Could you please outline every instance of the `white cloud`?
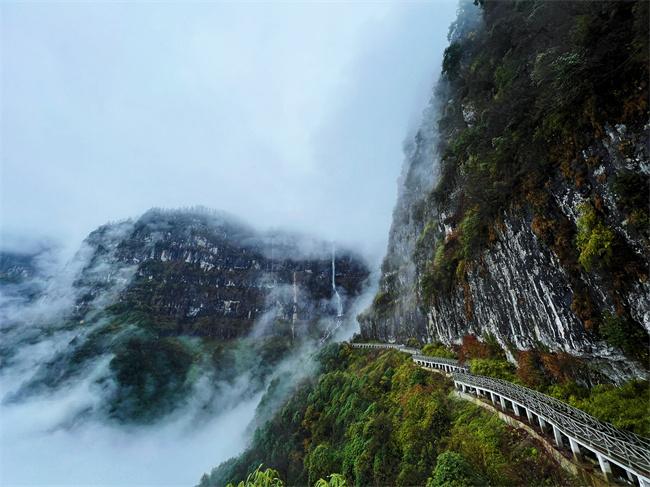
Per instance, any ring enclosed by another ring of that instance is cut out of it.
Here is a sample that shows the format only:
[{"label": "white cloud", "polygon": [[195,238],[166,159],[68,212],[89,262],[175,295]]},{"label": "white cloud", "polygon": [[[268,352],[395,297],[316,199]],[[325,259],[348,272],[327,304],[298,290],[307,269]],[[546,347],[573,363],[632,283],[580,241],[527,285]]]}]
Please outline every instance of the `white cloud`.
[{"label": "white cloud", "polygon": [[1,217],[4,231],[53,234],[76,246],[84,235],[106,221],[134,216],[153,206],[177,207],[198,204],[230,211],[256,224],[292,227],[342,241],[360,242],[378,253],[384,249],[400,166],[402,141],[419,115],[439,67],[447,27],[456,8],[450,3],[408,3],[404,2],[324,3],[23,3],[2,3],[2,125]]}]

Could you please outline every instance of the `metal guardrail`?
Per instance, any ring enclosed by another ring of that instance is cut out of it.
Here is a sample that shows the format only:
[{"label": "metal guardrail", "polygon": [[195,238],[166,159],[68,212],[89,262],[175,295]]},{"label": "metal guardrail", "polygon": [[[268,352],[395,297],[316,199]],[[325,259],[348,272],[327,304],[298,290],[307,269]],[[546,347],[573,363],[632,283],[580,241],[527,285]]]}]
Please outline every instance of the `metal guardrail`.
[{"label": "metal guardrail", "polygon": [[421,353],[421,350],[419,349],[408,347],[403,347],[399,350],[405,353],[408,353],[415,356],[416,355]]},{"label": "metal guardrail", "polygon": [[650,440],[630,432],[623,431],[608,423],[599,421],[586,413],[563,402],[534,390],[519,386],[503,380],[466,373],[457,372],[452,374],[453,380],[471,387],[477,387],[497,394],[527,409],[553,424],[568,436],[573,437],[597,451],[634,469],[645,474],[650,473]]},{"label": "metal guardrail", "polygon": [[434,357],[422,355],[414,355],[412,360],[419,360],[438,364],[442,364],[447,365],[468,371],[469,371],[468,367],[460,364],[458,361],[459,360],[438,357]]},{"label": "metal guardrail", "polygon": [[397,344],[371,343],[349,343],[354,348],[360,348],[391,349],[400,349],[405,348],[403,345]]},{"label": "metal guardrail", "polygon": [[382,344],[352,343],[354,348],[374,348],[393,349],[412,354],[414,361],[418,360],[455,367],[464,371],[451,373],[454,381],[470,387],[480,388],[498,395],[526,409],[552,424],[566,435],[580,442],[598,452],[646,477],[650,476],[650,440],[630,432],[621,430],[608,423],[600,421],[581,410],[575,408],[564,402],[534,390],[499,379],[471,374],[468,367],[460,364],[458,360],[420,355],[420,350],[396,344]]},{"label": "metal guardrail", "polygon": [[395,349],[405,353],[408,353],[412,355],[414,360],[419,360],[434,363],[448,365],[469,371],[469,369],[465,366],[460,364],[457,360],[448,358],[434,357],[423,355],[421,350],[416,348],[403,346],[398,344],[367,343],[366,343],[351,343],[350,345],[354,348]]}]

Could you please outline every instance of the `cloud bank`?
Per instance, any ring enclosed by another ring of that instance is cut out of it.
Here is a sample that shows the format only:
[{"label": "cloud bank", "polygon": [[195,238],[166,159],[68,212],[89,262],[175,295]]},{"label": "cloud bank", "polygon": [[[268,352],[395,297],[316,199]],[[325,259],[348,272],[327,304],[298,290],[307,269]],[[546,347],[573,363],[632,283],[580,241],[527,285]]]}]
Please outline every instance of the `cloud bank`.
[{"label": "cloud bank", "polygon": [[229,211],[256,225],[290,227],[344,243],[356,243],[379,256],[384,250],[402,157],[402,141],[419,120],[437,73],[456,2],[436,2],[282,3],[245,3],[5,2],[0,6],[2,66],[0,133],[2,137],[1,208],[3,233],[53,235],[74,246],[95,227],[108,221],[135,216],[154,206],[173,207],[200,205]]}]

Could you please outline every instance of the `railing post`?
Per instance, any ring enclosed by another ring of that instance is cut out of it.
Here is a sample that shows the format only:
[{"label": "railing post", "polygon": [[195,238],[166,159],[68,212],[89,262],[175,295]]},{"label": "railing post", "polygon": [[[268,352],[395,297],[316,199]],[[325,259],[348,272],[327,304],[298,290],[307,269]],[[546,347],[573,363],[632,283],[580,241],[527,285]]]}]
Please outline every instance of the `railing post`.
[{"label": "railing post", "polygon": [[556,445],[559,449],[563,447],[563,443],[561,433],[559,429],[554,425],[552,425],[553,432]]},{"label": "railing post", "polygon": [[541,430],[544,431],[545,422],[543,418],[538,414],[538,422]]},{"label": "railing post", "polygon": [[508,411],[507,410],[505,399],[503,396],[500,396],[500,403],[504,411]]},{"label": "railing post", "polygon": [[530,410],[526,408],[526,414],[529,422],[532,426],[534,423],[534,418],[533,414]]},{"label": "railing post", "polygon": [[613,477],[610,462],[602,455],[596,452],[600,468],[603,474],[608,482],[613,482]]},{"label": "railing post", "polygon": [[516,403],[512,402],[514,413],[517,417],[521,416],[520,412],[519,407]]},{"label": "railing post", "polygon": [[491,391],[490,390],[490,395],[492,403],[496,405],[496,403],[495,394]]},{"label": "railing post", "polygon": [[574,459],[575,460],[579,462],[583,460],[583,457],[580,448],[580,446],[573,438],[569,437],[569,441],[571,449]]}]

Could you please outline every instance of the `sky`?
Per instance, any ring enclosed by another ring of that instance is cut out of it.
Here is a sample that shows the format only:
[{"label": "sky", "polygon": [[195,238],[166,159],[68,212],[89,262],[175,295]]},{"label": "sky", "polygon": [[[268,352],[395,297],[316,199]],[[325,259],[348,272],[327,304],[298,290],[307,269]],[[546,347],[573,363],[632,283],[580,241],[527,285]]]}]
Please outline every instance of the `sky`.
[{"label": "sky", "polygon": [[52,237],[75,249],[88,233],[103,223],[137,216],[151,207],[184,207],[198,205],[228,211],[259,227],[285,227],[353,245],[379,257],[385,250],[406,138],[413,135],[439,72],[449,24],[454,20],[457,1],[428,2],[164,2],[3,2],[0,6],[0,111],[0,229],[5,242],[17,236]]}]

